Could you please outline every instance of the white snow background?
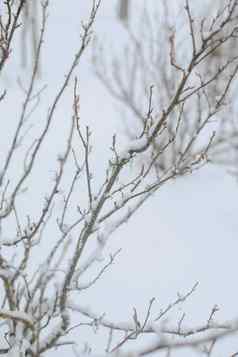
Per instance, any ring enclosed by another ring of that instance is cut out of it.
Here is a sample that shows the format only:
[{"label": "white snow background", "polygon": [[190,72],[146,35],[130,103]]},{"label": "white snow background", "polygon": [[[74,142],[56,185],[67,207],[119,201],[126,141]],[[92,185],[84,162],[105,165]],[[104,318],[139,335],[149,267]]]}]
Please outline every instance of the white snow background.
[{"label": "white snow background", "polygon": [[[153,308],[154,313],[176,299],[177,292],[186,293],[198,280],[199,286],[188,301],[168,315],[173,323],[186,311],[185,325],[192,326],[206,321],[215,303],[221,308],[216,317],[221,321],[230,319],[237,316],[238,287],[236,282],[238,243],[237,235],[238,227],[237,215],[238,207],[238,183],[221,168],[208,166],[199,172],[166,185],[136,213],[129,223],[116,232],[108,244],[105,255],[118,249],[123,248],[114,264],[94,287],[80,295],[77,302],[89,306],[99,314],[106,313],[106,317],[113,321],[132,321],[133,307],[137,309],[140,317],[145,316],[149,301],[153,297],[157,298]],[[42,60],[42,72],[41,83],[48,85],[46,99],[41,112],[46,109],[63,78],[80,43],[80,22],[87,16],[91,1],[61,1],[51,0],[50,5],[48,26]],[[101,183],[104,176],[104,170],[109,154],[112,134],[119,130],[123,134],[120,118],[113,101],[93,73],[93,67],[90,61],[91,52],[89,48],[87,54],[79,66],[77,73],[80,82],[81,120],[92,127],[95,144],[95,157],[94,161],[96,176],[94,180]],[[115,1],[103,0],[95,28],[96,36],[105,43],[116,42],[119,47],[123,40],[123,27],[115,22]],[[48,146],[45,153],[45,172],[50,172],[56,152],[64,149],[62,145],[64,130],[66,131],[72,105],[72,90],[69,89],[57,113],[57,123],[50,138],[52,142],[52,151]],[[1,143],[2,148],[6,146],[12,130],[10,118],[16,114],[16,106],[21,102],[20,91],[16,83],[19,66],[18,56],[15,52],[11,64],[12,70],[5,75],[4,80],[15,94],[15,106],[7,103],[5,141]],[[81,328],[74,333],[80,348],[88,341],[94,352],[102,353],[105,346],[105,331],[100,329],[97,335],[86,329]],[[238,349],[234,339],[228,339],[222,343],[223,349],[215,349],[214,356],[227,356]],[[38,180],[38,190],[43,192],[48,180],[41,169]],[[172,355],[181,356],[190,356],[197,355],[190,350],[176,352]],[[71,348],[66,346],[62,356],[73,355]],[[37,205],[36,199],[27,209],[34,212]],[[140,340],[128,346],[132,348],[145,343]],[[22,70],[22,80],[27,79],[27,73]],[[57,357],[57,350],[48,354]],[[136,5],[142,5],[143,0],[138,0]],[[170,0],[172,7],[175,1]]]}]

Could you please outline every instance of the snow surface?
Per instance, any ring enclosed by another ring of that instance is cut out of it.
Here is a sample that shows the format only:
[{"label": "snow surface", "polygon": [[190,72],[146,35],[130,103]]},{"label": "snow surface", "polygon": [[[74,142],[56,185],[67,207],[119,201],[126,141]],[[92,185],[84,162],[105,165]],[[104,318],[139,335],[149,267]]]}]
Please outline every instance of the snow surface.
[{"label": "snow surface", "polygon": [[10,318],[18,320],[24,322],[24,321],[28,323],[29,325],[33,326],[34,322],[31,315],[28,314],[24,312],[18,311],[9,310],[5,309],[0,309],[0,316],[3,318]]}]

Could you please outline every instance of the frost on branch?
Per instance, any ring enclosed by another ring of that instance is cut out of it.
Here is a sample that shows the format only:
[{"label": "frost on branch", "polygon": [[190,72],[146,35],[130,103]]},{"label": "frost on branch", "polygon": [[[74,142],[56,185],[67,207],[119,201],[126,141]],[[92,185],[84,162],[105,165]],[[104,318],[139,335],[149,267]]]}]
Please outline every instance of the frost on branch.
[{"label": "frost on branch", "polygon": [[132,140],[122,149],[118,152],[118,155],[121,160],[128,159],[129,159],[132,154],[135,153],[144,151],[147,147],[148,141],[146,137],[144,135],[143,137],[138,139]]},{"label": "frost on branch", "polygon": [[[101,327],[106,335],[103,355],[141,356],[155,352],[169,353],[187,347],[195,349],[206,344],[220,343],[224,337],[238,333],[237,319],[222,323],[217,322],[218,307],[214,307],[207,319],[200,325],[190,326],[188,316],[184,313],[178,317],[175,312],[195,290],[197,284],[186,294],[178,294],[175,300],[164,307],[151,299],[143,314],[134,307],[127,321],[114,321],[98,306],[83,307],[81,299],[95,284],[99,284],[107,270],[111,268],[118,253],[108,253],[108,242],[120,228],[122,249],[127,242],[124,228],[132,216],[167,183],[197,170],[215,158],[222,157],[221,152],[234,163],[236,155],[227,155],[227,149],[231,146],[234,154],[238,135],[232,118],[236,115],[234,100],[238,67],[238,59],[234,51],[220,52],[237,44],[237,15],[238,1],[228,0],[225,6],[210,17],[202,18],[196,17],[196,6],[187,0],[178,17],[173,19],[165,0],[154,17],[147,9],[141,18],[132,11],[123,30],[128,42],[122,54],[114,57],[112,47],[105,63],[103,53],[94,56],[97,75],[112,96],[124,106],[128,141],[122,148],[117,143],[123,141],[118,131],[112,138],[110,150],[101,149],[107,157],[104,164],[96,162],[98,146],[94,142],[94,125],[90,128],[82,112],[79,80],[75,76],[77,67],[82,65],[81,60],[90,45],[100,1],[87,2],[89,13],[88,19],[82,23],[80,40],[68,69],[59,79],[53,95],[44,95],[47,87],[41,87],[37,78],[42,51],[47,51],[45,32],[52,2],[41,1],[41,12],[23,0],[3,2],[0,20],[0,72],[10,70],[21,24],[29,19],[24,11],[34,12],[42,26],[34,41],[33,66],[24,80],[20,81],[19,103],[15,100],[13,86],[0,92],[0,101],[2,113],[1,143],[7,141],[6,122],[11,124],[11,136],[6,147],[1,147],[0,204],[0,258],[1,304],[0,317],[5,324],[0,324],[2,334],[6,333],[8,346],[0,350],[9,356],[28,353],[35,357],[47,355],[51,350],[72,347],[77,336],[79,344],[83,344],[82,329],[97,331]],[[140,337],[142,344],[148,335],[155,338],[155,342],[139,350],[131,345]],[[9,112],[8,104],[16,102],[16,113]],[[93,356],[98,355],[94,340],[92,340]],[[181,31],[176,31],[177,20],[182,21]],[[61,107],[67,102],[66,97],[70,102],[66,111]],[[139,28],[135,26],[134,17],[140,19]],[[162,284],[164,279],[164,272],[158,272]]]}]

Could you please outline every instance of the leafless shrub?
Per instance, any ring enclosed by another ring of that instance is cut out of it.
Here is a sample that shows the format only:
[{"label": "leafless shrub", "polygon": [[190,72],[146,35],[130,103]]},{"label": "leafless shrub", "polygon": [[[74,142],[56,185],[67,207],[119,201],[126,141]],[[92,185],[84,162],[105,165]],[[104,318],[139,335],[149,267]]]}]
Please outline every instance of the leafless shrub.
[{"label": "leafless shrub", "polygon": [[[104,54],[101,46],[95,51],[94,60],[97,75],[114,98],[120,103],[124,109],[122,116],[128,137],[132,139],[140,136],[149,124],[148,115],[145,117],[145,94],[149,99],[153,85],[153,109],[161,111],[168,107],[177,90],[179,83],[183,86],[183,81],[187,84],[182,88],[183,94],[169,114],[171,119],[163,126],[163,130],[151,143],[151,147],[144,159],[146,161],[153,157],[153,169],[157,175],[167,171],[171,165],[175,167],[180,166],[180,174],[184,173],[201,151],[208,152],[207,143],[209,134],[211,139],[209,143],[209,160],[215,162],[220,162],[223,156],[223,162],[233,167],[237,163],[224,160],[231,145],[231,140],[237,142],[237,133],[234,122],[235,114],[233,97],[236,91],[235,79],[237,72],[237,7],[235,2],[231,1],[226,2],[209,17],[195,18],[189,2],[185,2],[184,20],[175,27],[173,21],[168,2],[164,1],[162,10],[160,5],[159,10],[153,14],[144,8],[136,26],[127,26],[127,42],[123,51],[118,51],[108,60],[109,54]],[[197,140],[198,135],[206,140]],[[133,16],[138,17],[137,13]]]},{"label": "leafless shrub", "polygon": [[[94,285],[115,260],[117,253],[111,255],[108,262],[86,283],[81,280],[100,258],[110,236],[120,227],[156,192],[169,181],[192,171],[207,162],[209,152],[214,140],[214,133],[208,133],[206,138],[201,138],[201,134],[213,118],[226,109],[224,105],[238,68],[237,57],[232,57],[208,76],[203,75],[203,67],[210,56],[224,44],[232,41],[236,31],[236,17],[237,1],[228,1],[226,10],[221,12],[215,21],[206,19],[206,23],[214,23],[210,30],[204,30],[205,20],[197,24],[199,31],[195,32],[193,15],[188,0],[185,7],[189,31],[190,45],[184,58],[179,59],[176,43],[176,32],[169,30],[168,64],[159,53],[149,57],[148,67],[141,44],[128,29],[133,40],[131,50],[133,55],[126,64],[129,69],[130,79],[122,80],[123,71],[118,61],[114,62],[113,83],[107,77],[99,62],[98,74],[113,95],[126,104],[139,120],[138,130],[131,133],[131,141],[123,148],[119,148],[117,135],[112,138],[111,154],[105,174],[105,179],[97,190],[92,179],[92,134],[89,127],[84,128],[80,118],[80,98],[78,90],[78,81],[73,75],[89,43],[100,2],[93,2],[89,19],[83,24],[80,45],[66,74],[62,76],[62,82],[47,113],[44,125],[32,140],[25,129],[29,119],[34,113],[31,104],[33,99],[40,96],[42,92],[38,90],[36,78],[46,29],[49,1],[42,2],[42,19],[40,35],[36,48],[32,73],[16,123],[16,128],[1,165],[0,184],[0,218],[1,228],[0,275],[2,286],[0,317],[5,323],[1,328],[6,331],[7,346],[1,348],[0,353],[9,356],[43,356],[50,350],[67,345],[75,346],[75,341],[71,339],[71,332],[80,326],[89,326],[96,329],[100,326],[109,331],[106,353],[120,352],[127,342],[149,334],[156,337],[156,343],[135,352],[139,357],[153,352],[177,350],[186,347],[194,348],[205,346],[210,356],[214,345],[224,338],[238,332],[238,319],[224,323],[216,323],[215,317],[218,307],[214,307],[206,322],[200,326],[184,327],[184,315],[172,325],[164,320],[168,313],[191,296],[197,287],[197,282],[187,293],[179,294],[173,302],[156,314],[152,314],[153,298],[149,303],[143,319],[134,308],[132,322],[124,324],[107,320],[105,316],[83,306],[73,298]],[[72,93],[72,111],[63,151],[58,156],[54,169],[54,178],[41,201],[37,199],[36,213],[29,215],[21,204],[21,197],[34,183],[34,174],[44,145],[49,145],[47,139],[63,97],[70,82],[74,83]],[[12,40],[20,24],[19,20],[24,8],[25,1],[15,2],[5,1],[6,13],[1,19],[1,48],[0,71],[7,66],[9,55],[14,56]],[[134,100],[144,92],[137,93],[137,76],[145,80],[144,89],[149,85],[146,111]],[[230,70],[230,76],[222,82],[215,100],[210,97],[209,87],[217,83],[226,70]],[[41,263],[35,267],[33,259],[47,240],[47,256],[39,257]],[[79,182],[86,193],[85,202],[76,195]],[[63,197],[63,205],[59,211],[54,206],[59,196]],[[159,96],[149,82],[157,77]],[[88,257],[87,244],[94,241],[94,249]],[[74,325],[71,318],[79,313],[79,323]],[[158,71],[158,67],[165,65],[166,71]],[[150,78],[142,70],[151,70]],[[1,105],[6,98],[4,92],[1,98]],[[157,175],[149,175],[154,168]],[[49,233],[49,226],[53,227],[53,234]],[[145,154],[146,160],[140,159]]]}]

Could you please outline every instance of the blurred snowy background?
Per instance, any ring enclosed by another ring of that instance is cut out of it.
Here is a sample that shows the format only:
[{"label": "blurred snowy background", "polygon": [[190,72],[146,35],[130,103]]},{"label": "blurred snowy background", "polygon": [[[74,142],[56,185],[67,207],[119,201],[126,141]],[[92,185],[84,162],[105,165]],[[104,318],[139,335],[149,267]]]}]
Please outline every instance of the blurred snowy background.
[{"label": "blurred snowy background", "polygon": [[[103,314],[112,321],[125,321],[132,320],[134,306],[141,316],[145,316],[151,297],[157,298],[152,311],[159,311],[175,300],[178,293],[187,293],[195,283],[200,282],[196,290],[188,300],[171,311],[171,316],[178,319],[185,313],[184,324],[189,326],[202,324],[206,322],[215,303],[219,308],[217,319],[223,321],[237,316],[238,289],[236,280],[238,245],[237,235],[238,229],[238,184],[236,179],[227,173],[226,168],[213,165],[207,165],[199,171],[174,181],[166,185],[136,213],[130,221],[113,235],[107,247],[105,256],[122,248],[114,263],[94,287],[79,295],[80,303],[90,306],[97,314]],[[62,1],[50,0],[49,16],[42,60],[39,87],[47,85],[43,98],[43,102],[37,115],[46,110],[80,43],[80,35],[81,21],[87,17],[91,1]],[[90,45],[77,71],[79,82],[81,105],[81,121],[90,126],[93,133],[95,182],[102,182],[106,163],[109,156],[112,135],[116,132],[125,140],[125,129],[122,119],[122,110],[95,75],[95,71],[92,61],[93,52]],[[103,0],[94,29],[97,39],[109,51],[119,50],[125,39],[125,27],[117,18],[117,0]],[[21,66],[21,49],[19,45],[19,53],[11,57],[11,71],[4,72],[2,86],[10,89],[12,95],[6,100],[7,118],[0,117],[5,121],[5,132],[0,147],[5,147],[12,132],[11,119],[17,113],[18,107],[22,101],[22,90],[19,85],[19,72],[23,85],[28,75],[29,62],[24,70]],[[72,104],[70,87],[57,113],[57,119],[48,139],[50,143],[41,158],[47,173],[51,170],[51,163],[61,149],[61,144]],[[95,334],[88,328],[79,328],[73,332],[81,348],[87,342],[94,352],[103,352],[107,337],[102,327]],[[213,356],[229,356],[237,350],[237,341],[233,338],[225,341],[222,346],[214,350]],[[146,4],[152,11],[157,1],[133,0],[130,5],[133,16]],[[37,188],[40,197],[51,178],[42,175],[42,165],[40,170],[34,174],[38,177]],[[37,197],[32,201],[31,192],[27,192],[27,201],[22,202],[30,213],[37,208]],[[182,12],[181,1],[168,0],[168,3],[178,14]],[[177,356],[196,356],[196,352],[183,350],[173,354]],[[193,2],[193,7],[199,15],[202,11],[200,2]],[[135,347],[146,342],[140,340],[128,346]],[[64,355],[68,357],[71,353],[66,345]],[[57,350],[49,354],[57,357]],[[169,322],[170,313],[167,317]]]}]

